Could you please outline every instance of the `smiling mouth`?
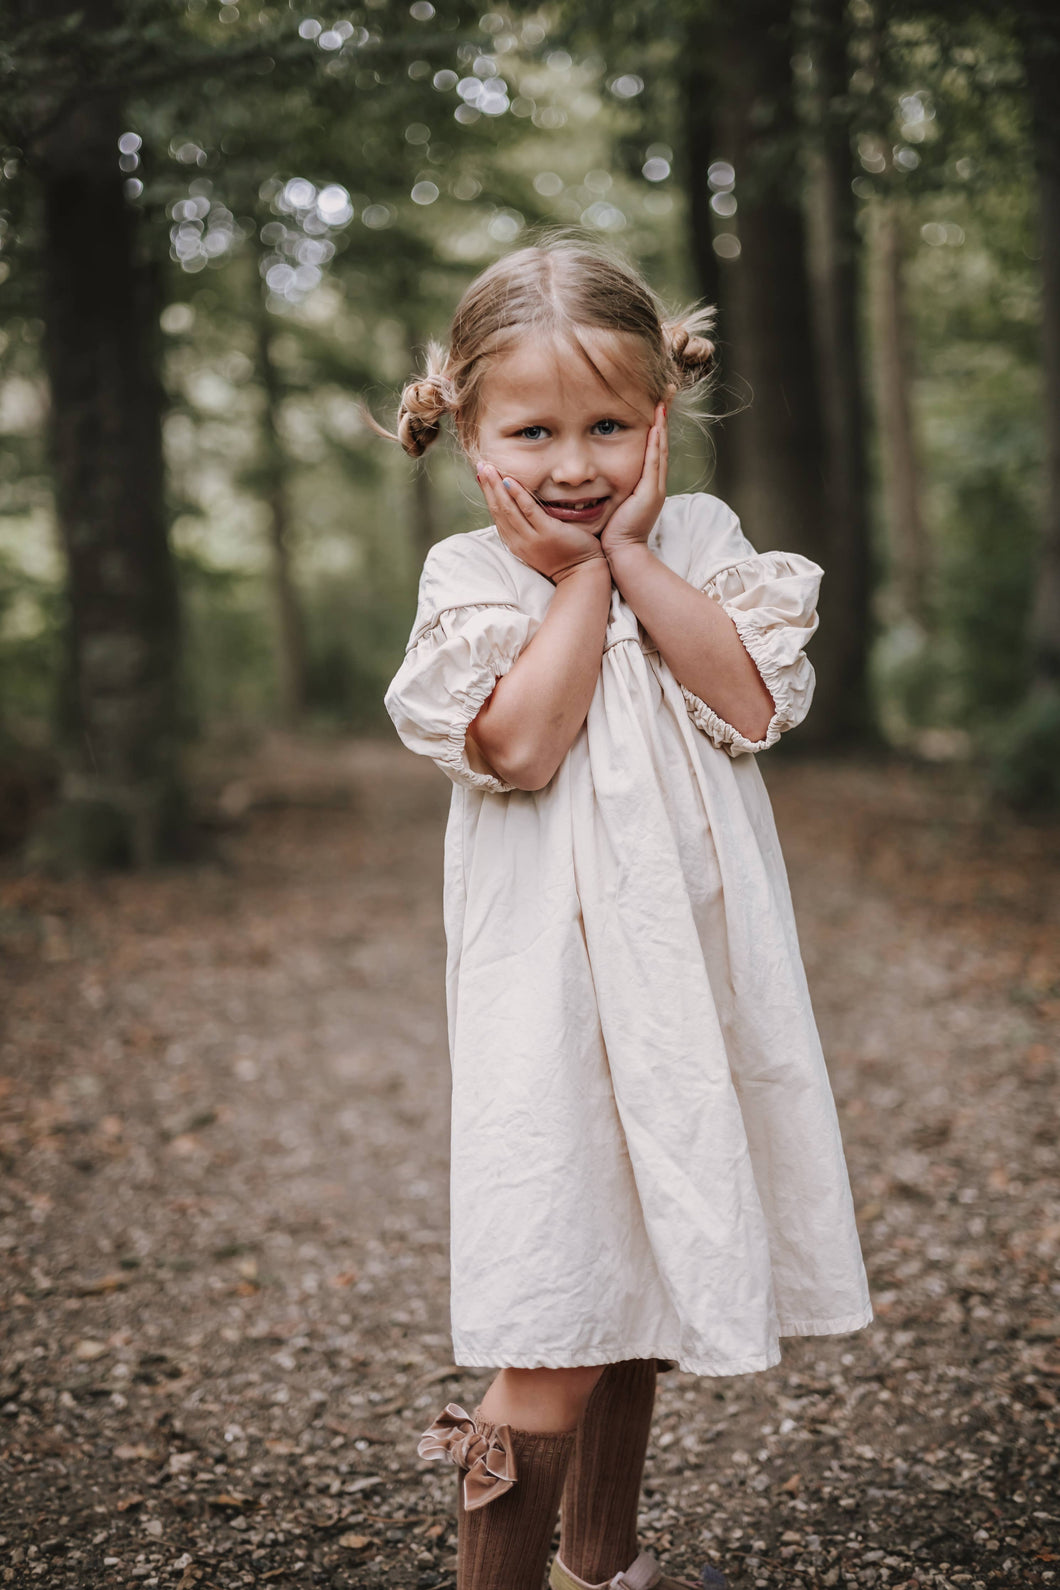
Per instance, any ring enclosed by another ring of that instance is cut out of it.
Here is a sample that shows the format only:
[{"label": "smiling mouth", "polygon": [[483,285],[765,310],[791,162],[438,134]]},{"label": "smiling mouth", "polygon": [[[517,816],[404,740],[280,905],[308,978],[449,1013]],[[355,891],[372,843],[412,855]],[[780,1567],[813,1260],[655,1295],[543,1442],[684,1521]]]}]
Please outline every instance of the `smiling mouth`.
[{"label": "smiling mouth", "polygon": [[609,500],[607,496],[565,500],[537,499],[541,507],[551,516],[570,522],[589,521],[596,517]]}]

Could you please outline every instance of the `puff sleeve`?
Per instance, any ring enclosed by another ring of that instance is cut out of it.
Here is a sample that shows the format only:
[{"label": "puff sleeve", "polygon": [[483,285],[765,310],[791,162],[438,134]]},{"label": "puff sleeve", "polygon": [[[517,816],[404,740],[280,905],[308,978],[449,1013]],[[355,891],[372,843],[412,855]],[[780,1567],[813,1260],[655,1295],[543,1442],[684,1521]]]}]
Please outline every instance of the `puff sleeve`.
[{"label": "puff sleeve", "polygon": [[444,609],[415,631],[403,663],[388,689],[384,702],[402,741],[415,752],[431,757],[454,782],[485,791],[505,793],[514,788],[493,774],[475,769],[468,755],[467,730],[499,680],[509,671],[535,627],[531,618],[512,604],[483,603]]},{"label": "puff sleeve", "polygon": [[721,569],[700,586],[727,612],[772,697],[775,708],[764,739],[751,742],[684,686],[682,690],[692,721],[719,747],[732,756],[766,749],[776,743],[782,733],[800,723],[809,710],[814,690],[814,671],[804,649],[817,627],[816,599],[823,572],[817,564],[798,554],[769,552],[751,555]]}]

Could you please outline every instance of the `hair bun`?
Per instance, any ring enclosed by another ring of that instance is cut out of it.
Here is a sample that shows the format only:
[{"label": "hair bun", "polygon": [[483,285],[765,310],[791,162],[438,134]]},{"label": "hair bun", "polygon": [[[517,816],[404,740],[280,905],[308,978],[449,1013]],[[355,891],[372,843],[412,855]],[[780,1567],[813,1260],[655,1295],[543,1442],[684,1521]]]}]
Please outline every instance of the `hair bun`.
[{"label": "hair bun", "polygon": [[405,451],[412,457],[420,457],[440,433],[442,416],[452,408],[452,390],[450,382],[440,373],[431,373],[406,385],[402,393],[397,425],[397,436]]},{"label": "hair bun", "polygon": [[[684,321],[667,322],[663,328],[672,360],[681,378],[681,385],[690,385],[704,378],[710,373],[715,358],[715,343]],[[709,329],[709,315],[701,311],[698,316],[702,329]]]}]

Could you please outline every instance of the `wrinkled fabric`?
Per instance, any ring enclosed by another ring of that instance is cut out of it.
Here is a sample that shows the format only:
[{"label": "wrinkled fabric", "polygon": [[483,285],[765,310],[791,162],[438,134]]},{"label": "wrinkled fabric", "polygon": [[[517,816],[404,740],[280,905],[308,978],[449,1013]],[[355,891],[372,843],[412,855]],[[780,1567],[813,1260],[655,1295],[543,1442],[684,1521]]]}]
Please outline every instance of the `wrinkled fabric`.
[{"label": "wrinkled fabric", "polygon": [[813,671],[803,649],[814,630],[820,568],[801,556],[753,550],[731,511],[715,498],[698,494],[668,499],[648,543],[663,561],[724,606],[768,687],[776,707],[764,739],[752,743],[678,682],[615,589],[600,674],[585,723],[552,780],[541,792],[514,791],[467,748],[466,727],[542,623],[555,587],[508,552],[494,527],[449,538],[428,554],[409,651],[387,694],[387,706],[405,744],[433,758],[455,783],[446,842],[445,896],[449,1030],[453,1072],[451,1249],[454,1356],[465,1367],[558,1367],[660,1357],[694,1373],[723,1375],[763,1369],[779,1360],[779,1336],[848,1332],[872,1318],[834,1104],[812,1013],[779,842],[754,754],[802,720],[812,700]]},{"label": "wrinkled fabric", "polygon": [[509,1426],[479,1422],[457,1404],[450,1402],[418,1442],[418,1455],[428,1461],[447,1460],[464,1471],[462,1488],[464,1508],[472,1512],[509,1491],[518,1479]]}]

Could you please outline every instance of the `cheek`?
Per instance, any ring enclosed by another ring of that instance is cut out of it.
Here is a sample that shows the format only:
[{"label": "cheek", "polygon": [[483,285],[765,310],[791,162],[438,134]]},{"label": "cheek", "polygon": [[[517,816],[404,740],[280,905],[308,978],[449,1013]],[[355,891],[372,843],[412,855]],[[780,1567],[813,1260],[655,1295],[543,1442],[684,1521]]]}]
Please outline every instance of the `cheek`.
[{"label": "cheek", "polygon": [[539,483],[543,473],[540,462],[528,456],[526,450],[513,446],[502,439],[497,439],[487,452],[484,446],[482,454],[500,473],[510,475],[528,490],[534,490]]},{"label": "cheek", "polygon": [[643,468],[646,444],[646,434],[630,441],[630,446],[623,448],[621,457],[614,472],[616,485],[626,495],[632,493],[639,481]]}]

